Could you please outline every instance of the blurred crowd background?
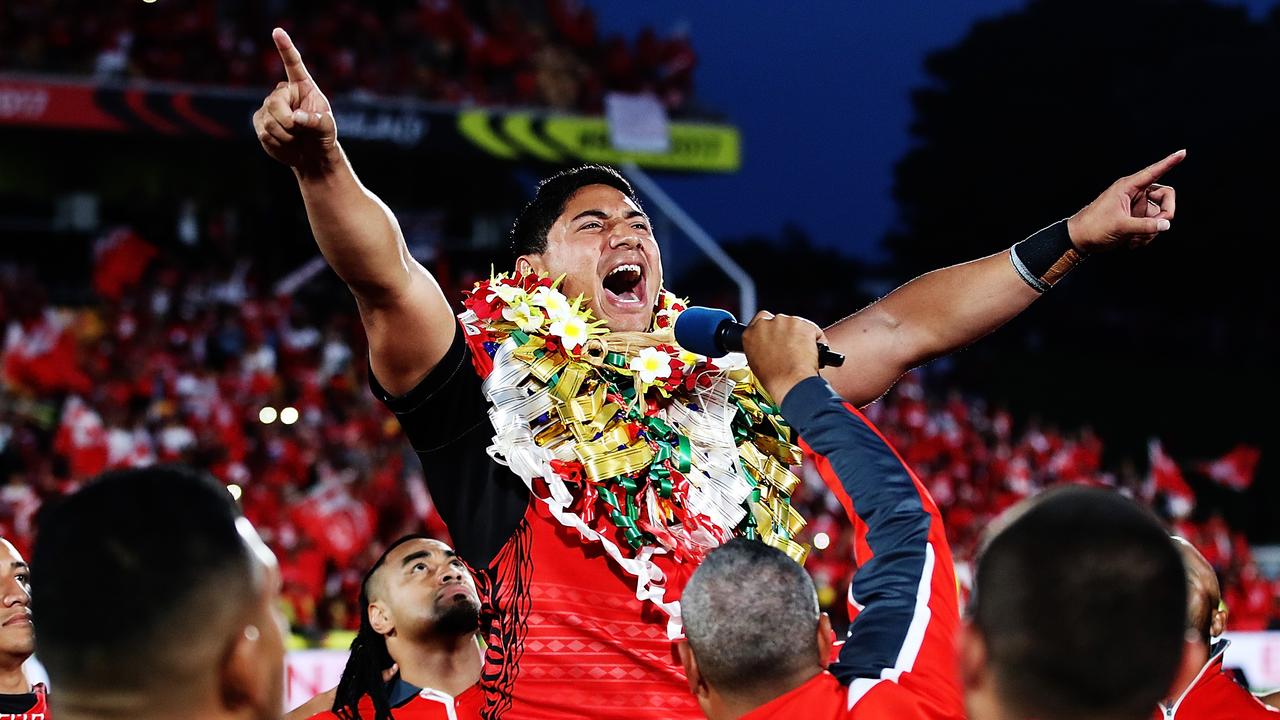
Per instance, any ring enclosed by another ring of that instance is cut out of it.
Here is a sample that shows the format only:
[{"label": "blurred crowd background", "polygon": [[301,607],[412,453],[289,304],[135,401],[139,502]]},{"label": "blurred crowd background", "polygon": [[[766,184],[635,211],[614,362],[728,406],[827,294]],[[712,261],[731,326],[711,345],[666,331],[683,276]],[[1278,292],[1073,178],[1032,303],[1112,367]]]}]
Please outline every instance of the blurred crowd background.
[{"label": "blurred crowd background", "polygon": [[[588,4],[571,0],[221,1],[96,4],[24,0],[0,3],[0,531],[28,553],[42,504],[102,470],[170,461],[208,468],[231,489],[283,563],[287,609],[297,645],[346,645],[361,574],[390,538],[418,529],[448,537],[396,422],[369,394],[363,334],[346,289],[318,260],[290,173],[265,158],[249,135],[231,140],[171,134],[83,132],[6,120],[5,78],[52,78],[106,87],[175,82],[197,92],[268,91],[281,76],[268,28],[288,27],[326,93],[376,104],[408,96],[453,108],[535,108],[538,112],[599,114],[609,92],[648,94],[674,119],[723,117],[695,95],[699,40],[683,26],[606,33]],[[980,532],[993,516],[1019,499],[1055,483],[1101,484],[1142,500],[1201,550],[1221,575],[1234,630],[1280,629],[1280,492],[1274,470],[1277,289],[1261,256],[1269,238],[1267,177],[1280,149],[1271,132],[1279,101],[1221,68],[1226,47],[1233,66],[1280,70],[1280,13],[1259,16],[1209,2],[1163,3],[1126,0],[1106,10],[1134,20],[1161,6],[1159,28],[1117,20],[1113,51],[1085,54],[1056,51],[1090,15],[1073,2],[1043,0],[977,25],[957,44],[927,57],[930,83],[913,94],[913,145],[898,164],[893,190],[900,218],[876,255],[836,251],[810,238],[819,217],[720,241],[759,285],[760,306],[831,323],[921,271],[1000,250],[1093,197],[1109,180],[1185,143],[1193,155],[1174,183],[1183,201],[1175,232],[1145,252],[1092,260],[1028,313],[974,348],[914,372],[867,411],[895,442],[942,506],[963,582]],[[503,235],[515,210],[555,164],[408,152],[387,142],[346,145],[364,181],[393,205],[410,246],[453,297],[506,261]],[[810,520],[806,537],[822,603],[838,619],[851,573],[850,529],[812,472],[794,500]],[[698,303],[736,308],[737,290],[650,204],[668,265],[668,286]],[[1128,76],[1155,52],[1184,71],[1161,104],[1167,120],[1148,134],[1147,100],[1096,79]],[[787,190],[771,186],[725,203],[769,202]]]},{"label": "blurred crowd background", "polygon": [[305,53],[310,70],[333,96],[391,97],[410,96],[443,103],[536,106],[600,113],[606,91],[653,92],[674,114],[690,110],[696,56],[686,32],[678,30],[660,37],[653,28],[642,28],[631,37],[600,32],[593,9],[576,0],[424,0],[393,0],[371,3],[348,0],[197,1],[160,3],[101,3],[39,0],[7,3],[0,8],[0,69],[89,76],[101,80],[140,79],[255,89],[273,86],[279,75],[279,55],[263,27],[284,26]]}]

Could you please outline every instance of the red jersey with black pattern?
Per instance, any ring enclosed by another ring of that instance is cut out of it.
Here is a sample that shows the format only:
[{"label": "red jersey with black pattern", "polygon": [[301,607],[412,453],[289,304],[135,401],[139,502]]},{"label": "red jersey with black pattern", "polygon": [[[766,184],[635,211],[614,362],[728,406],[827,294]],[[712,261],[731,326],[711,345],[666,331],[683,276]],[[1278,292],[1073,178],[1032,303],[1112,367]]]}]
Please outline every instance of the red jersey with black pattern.
[{"label": "red jersey with black pattern", "polygon": [[[393,411],[422,462],[427,485],[459,555],[472,566],[485,601],[486,660],[481,682],[486,700],[482,715],[488,720],[504,718],[592,718],[626,720],[701,719],[667,632],[667,615],[647,601],[636,599],[636,579],[622,572],[597,543],[589,543],[551,517],[544,503],[534,500],[522,480],[487,455],[493,433],[479,379],[460,329],[445,357],[417,387],[401,397],[390,397],[370,374],[372,391]],[[672,585],[679,586],[691,570],[659,557],[654,560]],[[614,542],[624,548],[621,536]]]}]

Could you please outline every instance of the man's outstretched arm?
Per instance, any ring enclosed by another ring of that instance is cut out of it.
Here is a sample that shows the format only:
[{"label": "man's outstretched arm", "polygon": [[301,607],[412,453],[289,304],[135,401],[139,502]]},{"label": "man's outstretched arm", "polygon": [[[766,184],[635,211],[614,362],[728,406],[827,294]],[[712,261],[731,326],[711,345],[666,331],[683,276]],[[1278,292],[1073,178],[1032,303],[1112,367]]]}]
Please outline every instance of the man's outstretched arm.
[{"label": "man's outstretched arm", "polygon": [[928,361],[968,345],[1000,327],[1028,307],[1049,286],[1083,256],[1121,247],[1139,247],[1152,241],[1160,231],[1167,230],[1176,210],[1174,188],[1157,184],[1157,180],[1186,156],[1181,150],[1131,176],[1119,179],[1094,201],[1061,224],[1056,224],[1030,237],[1016,258],[1008,250],[966,263],[928,273],[909,282],[859,312],[832,325],[825,332],[833,348],[848,357],[842,368],[829,368],[823,373],[839,394],[854,405],[863,406],[883,395],[903,373]]},{"label": "man's outstretched arm", "polygon": [[314,236],[325,259],[353,292],[369,342],[371,367],[382,386],[395,395],[407,392],[441,360],[454,337],[455,321],[450,306],[434,278],[409,253],[396,219],[387,207],[361,184],[338,142],[336,125],[330,104],[307,71],[298,51],[285,31],[277,28],[272,34],[285,67],[286,79],[269,95],[254,116],[254,128],[266,154],[294,169]]}]

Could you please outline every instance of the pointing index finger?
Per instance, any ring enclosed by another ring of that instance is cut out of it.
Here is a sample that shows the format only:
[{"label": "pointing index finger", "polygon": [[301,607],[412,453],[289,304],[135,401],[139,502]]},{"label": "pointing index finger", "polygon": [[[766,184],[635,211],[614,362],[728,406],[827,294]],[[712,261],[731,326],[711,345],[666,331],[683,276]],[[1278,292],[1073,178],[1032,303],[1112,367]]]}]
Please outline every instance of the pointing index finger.
[{"label": "pointing index finger", "polygon": [[1173,153],[1159,161],[1141,170],[1128,178],[1130,187],[1134,189],[1142,189],[1157,181],[1160,177],[1182,161],[1186,155],[1186,150],[1184,149]]},{"label": "pointing index finger", "polygon": [[281,28],[274,28],[272,36],[285,68],[287,79],[291,82],[301,82],[311,79],[302,61],[300,53],[285,30]]}]

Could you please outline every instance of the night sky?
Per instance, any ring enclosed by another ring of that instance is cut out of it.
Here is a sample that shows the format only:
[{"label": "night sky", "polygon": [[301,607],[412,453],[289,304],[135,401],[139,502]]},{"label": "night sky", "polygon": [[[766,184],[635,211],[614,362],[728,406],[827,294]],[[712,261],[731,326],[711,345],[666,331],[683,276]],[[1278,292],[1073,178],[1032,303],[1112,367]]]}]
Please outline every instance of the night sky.
[{"label": "night sky", "polygon": [[[647,24],[664,36],[679,27],[687,27],[700,58],[694,79],[700,102],[724,113],[743,131],[743,170],[731,176],[662,176],[659,181],[714,237],[729,238],[754,233],[776,234],[786,221],[794,221],[819,244],[875,259],[880,239],[896,218],[890,192],[894,163],[909,146],[910,90],[924,83],[923,58],[929,50],[947,46],[962,38],[975,20],[1020,10],[1024,0],[821,0],[800,3],[754,0],[608,2],[599,0],[589,3],[597,11],[602,34],[621,33],[630,38]],[[1277,0],[1244,0],[1254,14],[1265,12]],[[1080,206],[1092,198],[1078,198]]]}]

